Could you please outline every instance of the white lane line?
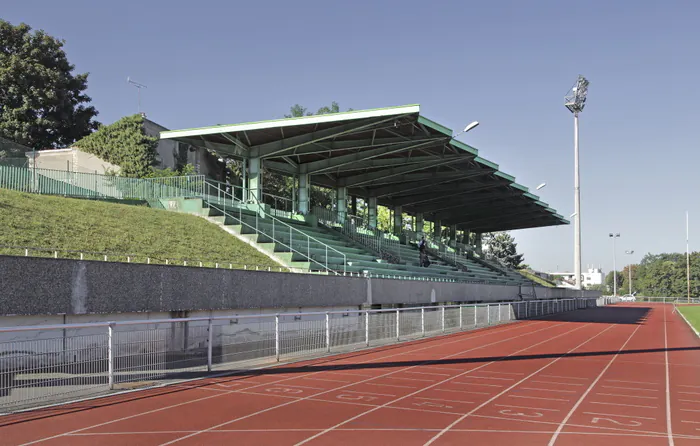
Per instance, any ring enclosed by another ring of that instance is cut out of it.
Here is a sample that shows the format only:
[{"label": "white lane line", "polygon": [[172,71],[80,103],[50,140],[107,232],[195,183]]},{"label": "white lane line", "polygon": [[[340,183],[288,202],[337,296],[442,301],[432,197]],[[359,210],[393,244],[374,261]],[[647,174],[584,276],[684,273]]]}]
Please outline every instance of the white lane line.
[{"label": "white lane line", "polygon": [[676,400],[678,401],[692,403],[700,403],[700,401],[696,400],[692,400],[680,399]]},{"label": "white lane line", "polygon": [[450,383],[453,384],[461,385],[474,386],[481,386],[492,387],[496,387],[500,388],[505,386],[502,385],[491,384],[481,383],[474,383],[454,382]]},{"label": "white lane line", "polygon": [[565,376],[549,375],[539,375],[543,377],[557,378],[568,379],[585,380],[587,381],[591,379],[589,378],[573,377],[569,376]]},{"label": "white lane line", "polygon": [[474,402],[470,401],[465,401],[446,399],[433,398],[421,397],[415,397],[416,399],[434,401],[450,402],[457,403],[471,404],[475,404]]},{"label": "white lane line", "polygon": [[658,390],[653,389],[633,388],[628,387],[612,386],[604,386],[606,385],[600,387],[614,389],[619,389],[632,390],[641,391],[658,392]]},{"label": "white lane line", "polygon": [[493,377],[475,376],[474,376],[465,377],[465,378],[474,379],[483,379],[494,380],[511,381],[515,381],[515,379],[513,378],[503,378]]},{"label": "white lane line", "polygon": [[628,418],[641,419],[656,420],[656,418],[652,417],[633,416],[614,414],[610,414],[591,412],[582,412],[585,414],[592,415],[596,415],[612,417],[619,417]]},{"label": "white lane line", "polygon": [[[305,389],[316,390],[327,390],[323,388],[305,386],[288,384],[289,383],[284,383],[283,387],[288,387]],[[269,386],[272,387],[280,387],[276,384],[273,384]],[[249,389],[242,389],[244,391]],[[264,387],[264,385],[261,386]]]},{"label": "white lane line", "polygon": [[612,382],[628,383],[635,384],[645,384],[654,385],[658,385],[661,383],[649,382],[637,381],[621,380],[607,379],[603,381]]},{"label": "white lane line", "polygon": [[606,405],[610,405],[624,407],[648,408],[652,409],[656,409],[659,407],[657,406],[651,406],[633,405],[616,403],[602,402],[591,402],[590,404]]},{"label": "white lane line", "polygon": [[363,374],[357,373],[353,373],[338,371],[327,371],[324,373],[330,373],[342,375],[353,376],[365,377],[369,378],[375,376],[373,375]]},{"label": "white lane line", "polygon": [[551,398],[539,397],[525,396],[513,395],[509,395],[506,397],[512,398],[533,399],[541,400],[554,401],[566,402],[571,401],[568,399],[561,399]]},{"label": "white lane line", "polygon": [[[369,385],[383,387],[403,388],[408,389],[416,389],[416,387],[406,386],[377,383],[361,383],[364,385]],[[357,383],[353,383],[353,385],[355,384],[359,384]]]},{"label": "white lane line", "polygon": [[665,365],[666,397],[666,407],[667,429],[669,446],[674,446],[674,442],[672,430],[671,412],[670,389],[670,373],[669,368],[668,345],[666,308],[664,305],[664,330],[665,352]]},{"label": "white lane line", "polygon": [[681,420],[682,423],[699,424],[700,424],[700,422],[695,421]]},{"label": "white lane line", "polygon": [[[229,394],[235,394],[239,390],[233,390],[228,393],[220,393],[175,404],[118,418],[112,420],[78,429],[47,437],[41,438],[21,445],[26,446],[43,442],[68,435],[142,416],[167,410],[185,405],[218,397]],[[459,337],[453,341],[446,342],[440,345],[443,345],[471,341],[475,339],[493,335],[501,335],[505,332],[519,331],[523,327],[531,330],[533,326],[545,324],[545,321],[528,324],[523,324],[515,327],[486,332],[474,336],[464,337]],[[444,359],[494,345],[511,340],[518,337],[531,335],[546,330],[558,327],[564,324],[557,324],[521,334],[512,336],[508,338],[492,342],[459,352],[440,359]],[[414,354],[421,351],[434,348],[434,345],[427,345],[427,346],[407,351],[403,351],[378,358],[374,357],[366,361],[359,362],[359,364],[370,363],[376,361],[383,361],[391,357],[402,356],[409,354]],[[260,384],[246,388],[246,390],[265,385],[277,384],[299,378],[299,376],[293,376],[263,384]],[[386,373],[380,376],[390,375],[399,371],[395,371]],[[323,372],[313,371],[307,374],[317,374]],[[333,389],[329,391],[343,389]]]},{"label": "white lane line", "polygon": [[658,397],[654,396],[635,396],[623,394],[602,393],[598,393],[595,395],[604,396],[609,396],[624,397],[628,398],[645,399],[658,399]]},{"label": "white lane line", "polygon": [[494,404],[495,407],[503,407],[516,408],[520,408],[538,411],[552,411],[557,412],[561,411],[559,409],[539,408],[524,406],[511,405],[501,404]]},{"label": "white lane line", "polygon": [[696,412],[700,412],[700,410],[694,409],[680,409],[681,411]]},{"label": "white lane line", "polygon": [[404,373],[411,374],[425,375],[432,376],[448,376],[446,377],[453,376],[449,374],[430,372],[422,372],[408,371]]},{"label": "white lane line", "polygon": [[700,395],[700,393],[696,392],[686,392],[678,391],[680,392],[676,392],[681,394],[696,395]]},{"label": "white lane line", "polygon": [[393,394],[375,393],[360,391],[345,390],[341,390],[340,392],[345,393],[353,393],[370,395],[375,396],[383,396],[393,397],[397,396]]},{"label": "white lane line", "polygon": [[559,425],[549,442],[547,446],[553,446],[564,427],[584,400],[589,394],[607,371],[612,365],[615,360],[633,337],[638,331],[642,325],[638,325],[633,331],[624,343],[618,350],[616,354],[610,359],[608,363],[593,381],[571,409]]},{"label": "white lane line", "polygon": [[[340,380],[329,379],[325,378],[309,377],[301,377],[300,379],[312,381],[319,381],[337,383],[342,383],[346,384],[351,382],[348,381]],[[322,390],[324,389],[320,389],[318,390]]]},{"label": "white lane line", "polygon": [[390,379],[394,380],[404,380],[422,382],[430,382],[428,383],[436,382],[435,380],[421,379],[414,378],[410,378],[400,377],[397,376]]},{"label": "white lane line", "polygon": [[[439,433],[431,438],[424,446],[427,446],[433,443],[452,428],[469,416],[473,414],[478,410],[484,407],[505,394],[538,374],[563,358],[568,354],[581,347],[596,338],[610,329],[615,326],[611,325],[595,335],[571,349],[564,354],[559,356],[520,380],[470,411],[470,412],[462,416],[446,427]],[[515,397],[512,394],[508,396]]]},{"label": "white lane line", "polygon": [[582,386],[585,384],[571,383],[565,383],[549,381],[533,380],[529,381],[534,383],[551,384],[571,386]]},{"label": "white lane line", "polygon": [[481,370],[480,373],[490,373],[495,374],[514,375],[521,376],[525,375],[525,373],[507,372],[494,371],[486,370]]},{"label": "white lane line", "polygon": [[486,392],[466,391],[459,390],[441,389],[432,389],[433,391],[448,392],[466,393],[469,394],[487,395],[491,395],[490,393]]},{"label": "white lane line", "polygon": [[519,389],[525,390],[542,391],[546,392],[567,393],[576,393],[576,391],[568,390],[548,389],[536,388],[526,387],[522,387]]},{"label": "white lane line", "polygon": [[[352,421],[375,411],[383,407],[386,407],[397,402],[409,397],[414,396],[419,393],[433,388],[448,382],[452,379],[458,378],[479,369],[490,365],[498,361],[492,361],[464,372],[454,377],[452,377],[424,388],[405,396],[368,411],[359,414],[349,418],[327,429],[296,444],[295,446],[298,446],[309,442]],[[571,330],[552,337],[514,352],[506,356],[513,356],[519,353],[553,340],[572,333],[589,326],[591,324],[586,324]]]},{"label": "white lane line", "polygon": [[700,386],[684,385],[675,385],[678,387],[682,387],[695,388],[699,388],[700,390]]}]

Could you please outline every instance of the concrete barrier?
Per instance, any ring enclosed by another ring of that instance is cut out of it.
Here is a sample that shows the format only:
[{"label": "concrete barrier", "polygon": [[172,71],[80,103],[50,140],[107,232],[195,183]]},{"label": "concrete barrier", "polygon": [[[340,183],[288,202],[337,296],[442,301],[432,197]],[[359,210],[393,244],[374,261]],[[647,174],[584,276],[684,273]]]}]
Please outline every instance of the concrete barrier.
[{"label": "concrete barrier", "polygon": [[[375,305],[418,304],[453,302],[494,302],[520,299],[520,287],[514,286],[419,281],[265,272],[189,267],[5,256],[0,256],[0,315],[66,315],[201,311],[325,307]],[[598,297],[600,293],[561,289],[537,288],[535,292],[537,299],[573,297]]]}]

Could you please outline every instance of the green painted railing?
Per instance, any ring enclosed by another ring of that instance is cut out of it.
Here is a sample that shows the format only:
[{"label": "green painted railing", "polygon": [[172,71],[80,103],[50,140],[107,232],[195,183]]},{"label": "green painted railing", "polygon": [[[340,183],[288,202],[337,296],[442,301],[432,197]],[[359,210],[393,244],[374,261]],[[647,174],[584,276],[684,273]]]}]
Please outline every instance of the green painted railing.
[{"label": "green painted railing", "polygon": [[84,198],[103,199],[133,199],[146,200],[181,197],[202,197],[204,182],[204,175],[140,179],[115,176],[57,170],[25,168],[0,165],[0,187],[23,192]]}]

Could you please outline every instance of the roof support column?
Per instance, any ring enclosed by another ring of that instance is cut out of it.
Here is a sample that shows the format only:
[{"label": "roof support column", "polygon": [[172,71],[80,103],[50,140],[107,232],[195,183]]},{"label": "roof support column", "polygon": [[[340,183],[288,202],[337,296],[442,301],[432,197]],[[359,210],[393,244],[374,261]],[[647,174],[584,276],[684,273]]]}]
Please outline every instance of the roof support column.
[{"label": "roof support column", "polygon": [[261,170],[262,164],[260,157],[257,157],[248,159],[248,198],[262,204],[262,190],[263,186],[262,181],[262,174]]},{"label": "roof support column", "polygon": [[377,197],[369,197],[368,202],[368,213],[369,219],[368,223],[371,228],[377,228]]},{"label": "roof support column", "polygon": [[308,215],[310,206],[309,199],[309,173],[300,173],[298,179],[299,177],[298,188],[298,212],[303,215]]},{"label": "roof support column", "polygon": [[475,233],[474,236],[474,249],[476,253],[480,256],[484,255],[483,254],[482,238],[482,234],[480,233]]},{"label": "roof support column", "polygon": [[454,243],[456,244],[457,238],[457,226],[458,225],[454,224],[450,226],[450,242],[451,244]]},{"label": "roof support column", "polygon": [[403,227],[403,217],[402,206],[394,206],[394,223],[393,221],[394,234],[398,235],[402,233]]},{"label": "roof support column", "polygon": [[338,223],[344,223],[346,219],[347,213],[347,188],[342,186],[336,187],[336,205],[337,209]]},{"label": "roof support column", "polygon": [[415,231],[420,237],[423,233],[424,227],[424,214],[422,213],[417,213],[416,216],[416,226]]},{"label": "roof support column", "polygon": [[442,229],[441,220],[437,218],[434,222],[434,234],[433,234],[435,239],[440,240],[442,235]]},{"label": "roof support column", "polygon": [[357,216],[357,196],[351,196],[351,213],[353,216]]}]

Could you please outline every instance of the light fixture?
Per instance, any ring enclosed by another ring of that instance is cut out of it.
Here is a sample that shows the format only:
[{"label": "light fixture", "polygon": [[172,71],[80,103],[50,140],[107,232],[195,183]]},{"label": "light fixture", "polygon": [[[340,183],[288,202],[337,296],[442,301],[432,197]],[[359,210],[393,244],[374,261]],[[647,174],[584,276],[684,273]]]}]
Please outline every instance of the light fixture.
[{"label": "light fixture", "polygon": [[543,183],[537,186],[536,189],[537,190],[539,190],[545,187],[546,186],[546,182],[544,183]]}]

